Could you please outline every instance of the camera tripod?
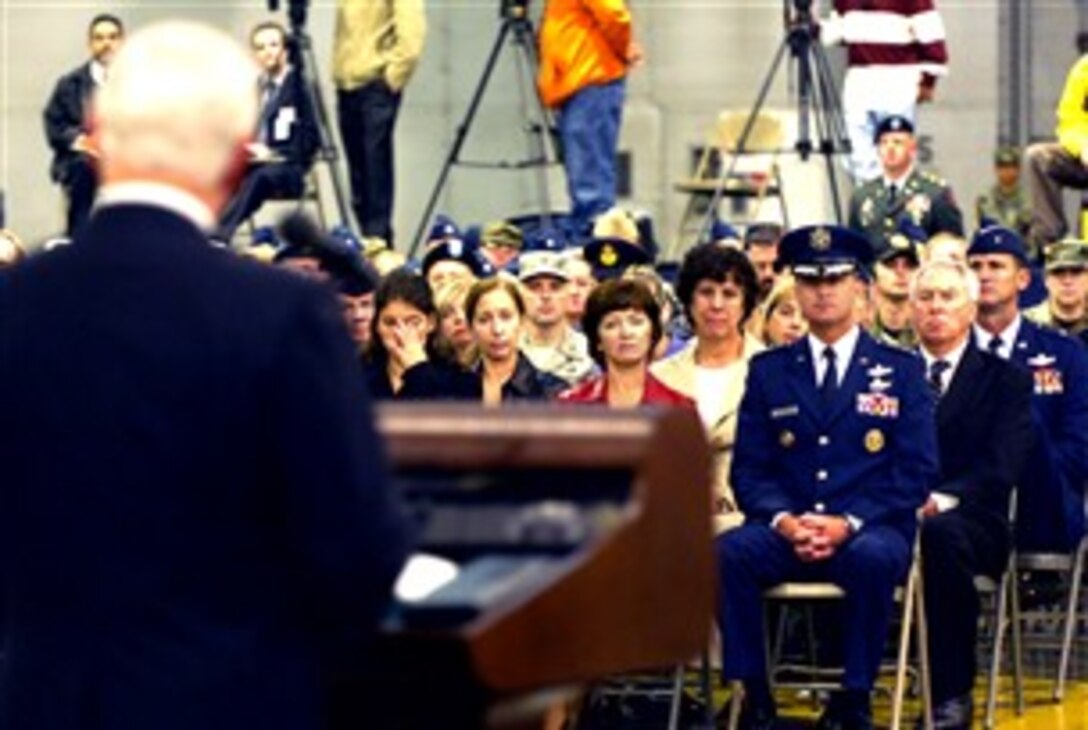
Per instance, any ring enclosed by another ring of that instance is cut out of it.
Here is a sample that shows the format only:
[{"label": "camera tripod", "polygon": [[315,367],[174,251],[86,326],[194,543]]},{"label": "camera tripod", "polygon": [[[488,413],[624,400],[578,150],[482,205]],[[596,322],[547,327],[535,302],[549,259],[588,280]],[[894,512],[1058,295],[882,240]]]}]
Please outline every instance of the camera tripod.
[{"label": "camera tripod", "polygon": [[325,163],[333,188],[339,217],[338,222],[342,225],[349,225],[349,216],[344,184],[341,178],[338,162],[340,154],[330,130],[328,111],[318,85],[317,63],[311,38],[305,29],[305,5],[292,2],[291,9],[291,33],[288,39],[288,55],[290,62],[300,75],[300,81],[308,103],[314,112],[319,142],[319,148],[315,157],[315,163]]},{"label": "camera tripod", "polygon": [[[536,49],[536,34],[531,20],[528,15],[528,3],[517,0],[504,0],[501,10],[502,22],[464,116],[457,128],[454,139],[425,208],[408,255],[412,258],[425,238],[430,220],[453,166],[508,170],[536,169],[541,226],[550,226],[551,222],[547,172],[549,166],[562,164],[554,121],[551,113],[543,103],[536,89],[535,77],[539,62]],[[528,149],[527,157],[517,162],[475,162],[462,160],[461,151],[468,136],[482,100],[491,81],[501,52],[508,40],[515,53],[521,104]]]},{"label": "camera tripod", "polygon": [[[812,0],[791,0],[784,0],[783,13],[786,34],[778,48],[739,138],[730,164],[723,167],[697,239],[702,241],[715,220],[727,181],[733,176],[739,157],[747,151],[749,138],[772,85],[787,54],[796,65],[796,102],[798,118],[798,132],[794,150],[804,162],[814,153],[824,157],[836,222],[842,223],[842,210],[834,156],[850,153],[851,147],[840,99],[837,93],[827,54],[817,37],[818,29],[812,14]],[[813,126],[816,133],[816,144],[813,140]]]}]

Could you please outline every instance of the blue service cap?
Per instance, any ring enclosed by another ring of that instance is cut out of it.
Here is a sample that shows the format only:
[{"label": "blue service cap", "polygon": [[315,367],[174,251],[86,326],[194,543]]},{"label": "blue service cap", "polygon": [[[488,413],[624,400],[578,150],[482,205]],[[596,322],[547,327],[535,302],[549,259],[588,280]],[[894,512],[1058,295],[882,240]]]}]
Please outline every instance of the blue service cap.
[{"label": "blue service cap", "polygon": [[780,241],[776,263],[776,269],[789,268],[795,276],[807,278],[828,278],[853,273],[865,276],[874,259],[874,251],[867,237],[851,229],[837,225],[817,225],[801,227],[790,231]]},{"label": "blue service cap", "polygon": [[365,246],[358,236],[347,226],[343,224],[339,224],[329,230],[329,235],[340,242],[353,251],[360,254],[364,252]]},{"label": "blue service cap", "polygon": [[422,259],[421,266],[424,275],[438,262],[447,260],[458,261],[466,265],[476,277],[481,278],[494,274],[494,267],[480,255],[477,248],[472,246],[459,236],[455,236],[433,242],[429,244]]},{"label": "blue service cap", "polygon": [[717,242],[725,240],[735,240],[739,245],[742,239],[739,232],[729,223],[718,218],[715,218],[712,223],[707,235],[706,242]]},{"label": "blue service cap", "polygon": [[427,238],[428,242],[454,237],[460,238],[462,234],[460,229],[454,221],[450,217],[443,214],[436,214]]},{"label": "blue service cap", "polygon": [[1025,266],[1031,266],[1023,239],[1014,231],[999,225],[995,225],[980,229],[973,236],[967,251],[967,255],[1005,254],[1013,256]]},{"label": "blue service cap", "polygon": [[564,234],[559,229],[542,227],[531,230],[523,235],[522,253],[538,251],[561,252],[567,248],[568,242]]},{"label": "blue service cap", "polygon": [[647,264],[651,262],[651,256],[640,246],[622,238],[608,237],[594,237],[583,247],[583,256],[593,270],[595,278],[599,281],[619,278],[628,267],[636,265]]},{"label": "blue service cap", "polygon": [[903,132],[913,134],[915,130],[913,122],[906,116],[892,114],[881,119],[876,128],[874,134],[874,142],[878,142],[884,134],[895,132]]}]

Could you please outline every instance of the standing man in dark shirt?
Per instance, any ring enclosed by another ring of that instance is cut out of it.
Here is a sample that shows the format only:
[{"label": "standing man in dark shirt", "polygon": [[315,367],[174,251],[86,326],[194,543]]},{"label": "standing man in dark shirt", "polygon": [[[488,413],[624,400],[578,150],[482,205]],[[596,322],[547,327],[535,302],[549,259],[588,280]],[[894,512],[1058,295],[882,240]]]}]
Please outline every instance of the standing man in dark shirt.
[{"label": "standing man in dark shirt", "polygon": [[7,608],[0,724],[5,730],[324,730],[328,676],[346,656],[366,659],[354,641],[368,638],[383,615],[407,548],[404,519],[395,503],[354,350],[332,293],[322,285],[210,246],[206,234],[233,188],[235,164],[257,119],[256,69],[244,48],[217,30],[177,21],[151,26],[134,35],[117,58],[96,100],[96,147],[101,150],[101,187],[95,211],[76,241],[0,274],[0,326],[0,576]]},{"label": "standing man in dark shirt", "polygon": [[58,80],[44,113],[44,124],[48,142],[54,153],[51,171],[52,180],[61,185],[68,198],[66,230],[68,236],[75,236],[86,222],[97,190],[96,153],[89,143],[89,122],[88,107],[93,93],[105,80],[108,68],[124,37],[124,25],[118,17],[108,14],[100,14],[93,18],[88,28],[89,60]]},{"label": "standing man in dark shirt", "polygon": [[248,168],[239,189],[221,216],[218,237],[228,244],[239,225],[257,211],[264,202],[272,197],[296,198],[302,195],[305,183],[305,177],[311,166],[319,141],[315,116],[308,98],[301,74],[288,63],[287,30],[277,22],[264,22],[255,27],[250,35],[250,45],[256,60],[262,71],[259,84],[261,105],[255,140],[247,146]]}]

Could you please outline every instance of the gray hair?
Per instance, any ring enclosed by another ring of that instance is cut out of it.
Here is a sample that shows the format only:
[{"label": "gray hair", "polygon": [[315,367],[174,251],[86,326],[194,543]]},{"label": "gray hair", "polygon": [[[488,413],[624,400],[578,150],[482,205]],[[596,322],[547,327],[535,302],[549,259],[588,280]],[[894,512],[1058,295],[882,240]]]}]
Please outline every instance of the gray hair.
[{"label": "gray hair", "polygon": [[231,166],[241,145],[252,133],[258,117],[257,68],[249,53],[228,35],[209,27],[187,21],[169,21],[155,24],[134,34],[123,46],[110,68],[108,79],[95,98],[95,114],[100,133],[102,156],[107,165],[115,162],[133,171],[171,173],[202,186],[213,186]]},{"label": "gray hair", "polygon": [[925,262],[915,273],[911,280],[910,289],[910,300],[916,299],[918,290],[926,278],[933,273],[939,271],[951,272],[956,275],[968,299],[972,302],[978,302],[980,291],[980,285],[977,275],[965,263],[949,258],[942,257]]}]

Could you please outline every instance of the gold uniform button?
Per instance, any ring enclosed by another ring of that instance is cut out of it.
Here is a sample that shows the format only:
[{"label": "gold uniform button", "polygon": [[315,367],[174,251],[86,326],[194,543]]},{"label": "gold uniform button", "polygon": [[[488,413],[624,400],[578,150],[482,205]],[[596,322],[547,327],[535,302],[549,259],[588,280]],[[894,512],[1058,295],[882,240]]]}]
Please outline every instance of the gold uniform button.
[{"label": "gold uniform button", "polygon": [[780,433],[779,441],[782,448],[791,448],[796,442],[796,436],[791,431],[785,430]]},{"label": "gold uniform button", "polygon": [[864,446],[869,453],[876,454],[883,450],[885,443],[885,438],[882,432],[878,429],[872,429],[865,433],[864,442]]}]

